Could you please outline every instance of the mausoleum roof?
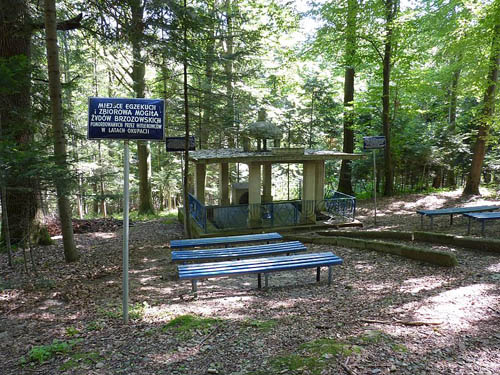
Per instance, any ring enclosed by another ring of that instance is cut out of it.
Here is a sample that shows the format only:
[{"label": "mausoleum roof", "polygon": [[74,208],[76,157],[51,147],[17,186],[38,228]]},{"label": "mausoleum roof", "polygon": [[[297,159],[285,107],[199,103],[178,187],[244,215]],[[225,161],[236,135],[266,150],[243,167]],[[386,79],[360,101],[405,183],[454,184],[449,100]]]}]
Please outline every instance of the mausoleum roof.
[{"label": "mausoleum roof", "polygon": [[363,154],[357,154],[323,150],[303,149],[295,149],[280,148],[267,151],[243,151],[243,149],[219,149],[192,151],[189,154],[189,159],[195,163],[207,164],[216,163],[244,163],[246,164],[254,162],[289,163],[301,163],[305,161],[324,160],[360,159],[366,156]]}]

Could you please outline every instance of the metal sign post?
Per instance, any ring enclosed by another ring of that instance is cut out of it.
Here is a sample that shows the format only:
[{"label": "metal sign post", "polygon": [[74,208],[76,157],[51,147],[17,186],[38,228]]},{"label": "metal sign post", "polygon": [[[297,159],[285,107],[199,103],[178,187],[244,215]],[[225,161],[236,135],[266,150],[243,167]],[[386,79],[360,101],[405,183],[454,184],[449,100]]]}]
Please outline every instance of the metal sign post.
[{"label": "metal sign post", "polygon": [[385,148],[386,142],[385,136],[373,136],[369,137],[363,137],[363,146],[364,150],[372,150],[373,158],[373,182],[374,204],[374,225],[377,226],[377,212],[376,189],[377,185],[376,168],[376,149]]},{"label": "metal sign post", "polygon": [[373,156],[373,169],[374,167],[373,181],[374,203],[374,224],[376,227],[377,223],[377,210],[376,191],[376,184],[377,180],[376,173],[376,153],[374,148],[372,152]]},{"label": "metal sign post", "polygon": [[123,215],[123,249],[122,253],[123,263],[123,299],[122,306],[124,323],[128,323],[128,306],[129,284],[128,280],[129,256],[129,141],[125,139],[124,144],[124,192]]},{"label": "metal sign post", "polygon": [[160,99],[125,98],[89,98],[87,139],[113,139],[124,140],[124,190],[123,197],[124,201],[123,208],[123,249],[122,253],[123,265],[122,285],[123,293],[123,323],[128,323],[129,275],[129,166],[129,140],[151,140],[164,141],[164,100]]}]

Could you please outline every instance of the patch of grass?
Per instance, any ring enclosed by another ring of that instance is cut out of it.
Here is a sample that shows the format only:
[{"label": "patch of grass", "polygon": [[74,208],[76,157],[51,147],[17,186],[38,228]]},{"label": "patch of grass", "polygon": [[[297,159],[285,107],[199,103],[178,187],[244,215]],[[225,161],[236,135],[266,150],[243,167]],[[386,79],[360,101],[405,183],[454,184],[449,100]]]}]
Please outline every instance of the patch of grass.
[{"label": "patch of grass", "polygon": [[30,362],[37,362],[41,364],[45,362],[55,356],[59,354],[66,354],[73,350],[74,346],[82,340],[80,339],[76,339],[68,341],[62,341],[55,339],[51,344],[47,345],[34,346],[28,353],[28,358],[22,357],[21,360],[21,365]]},{"label": "patch of grass", "polygon": [[12,263],[15,267],[15,265],[20,265],[24,264],[24,258],[22,257],[15,257],[12,259]]},{"label": "patch of grass", "polygon": [[349,343],[343,342],[328,338],[323,338],[303,344],[299,347],[300,353],[293,353],[289,355],[274,358],[270,362],[273,373],[293,373],[297,372],[314,375],[320,375],[325,368],[327,368],[330,361],[338,356],[348,356],[354,354],[358,354],[362,351],[361,347]]},{"label": "patch of grass", "polygon": [[56,286],[56,281],[51,279],[50,279],[40,278],[42,279],[37,279],[34,284],[34,288],[40,290],[54,289]]},{"label": "patch of grass", "polygon": [[[174,223],[172,222],[177,221],[177,210],[173,211],[163,211],[152,213],[139,214],[138,211],[131,211],[129,214],[129,219],[132,221],[144,221],[160,219],[163,219],[166,224]],[[118,213],[112,215],[113,218],[119,220],[123,220],[123,215]]]},{"label": "patch of grass", "polygon": [[142,302],[144,303],[136,303],[133,305],[129,307],[129,318],[133,320],[139,320],[144,318],[145,312],[146,310],[149,306],[147,302]]},{"label": "patch of grass", "polygon": [[267,332],[269,331],[277,325],[277,321],[275,320],[267,320],[263,321],[263,320],[250,319],[244,321],[244,325],[256,328],[262,331]]},{"label": "patch of grass", "polygon": [[104,322],[100,320],[96,320],[89,323],[86,328],[89,331],[97,331],[101,330],[105,327],[105,323]]},{"label": "patch of grass", "polygon": [[119,308],[110,306],[109,306],[105,308],[99,308],[97,309],[97,313],[103,317],[110,319],[119,319],[122,317],[122,313]]},{"label": "patch of grass", "polygon": [[97,352],[90,352],[82,353],[78,352],[80,353],[75,353],[71,355],[69,360],[65,361],[59,368],[60,371],[66,371],[79,366],[82,364],[89,365],[96,363],[101,358]]},{"label": "patch of grass", "polygon": [[358,354],[361,353],[361,349],[359,346],[350,344],[327,338],[323,338],[305,344],[300,347],[308,351],[316,356],[323,357],[330,355],[339,355],[348,356],[354,353]]},{"label": "patch of grass", "polygon": [[[105,308],[98,308],[97,312],[102,316],[111,319],[123,319],[123,314],[122,307],[115,306],[109,305]],[[143,318],[145,314],[145,311],[149,306],[146,301],[142,303],[136,303],[130,306],[128,312],[129,319],[135,320],[139,320]]]},{"label": "patch of grass", "polygon": [[72,327],[66,327],[65,332],[66,330],[66,335],[70,336],[71,337],[79,334],[80,332],[77,328],[70,326]]},{"label": "patch of grass", "polygon": [[408,348],[405,345],[396,343],[391,346],[393,350],[393,351],[397,352],[401,352],[405,353],[408,352]]},{"label": "patch of grass", "polygon": [[213,318],[205,318],[192,315],[182,315],[173,319],[162,327],[163,332],[172,331],[176,331],[180,333],[188,334],[195,330],[199,331],[203,334],[208,333],[213,326],[217,324],[220,320]]},{"label": "patch of grass", "polygon": [[361,343],[366,344],[377,344],[384,340],[387,340],[388,338],[382,331],[378,330],[369,330],[364,333],[359,339],[360,339]]},{"label": "patch of grass", "polygon": [[297,371],[301,371],[301,372],[315,375],[319,375],[321,371],[324,367],[322,363],[318,362],[316,358],[309,357],[305,357],[301,355],[295,354],[285,356],[277,357],[270,362],[272,368],[277,372],[281,373],[285,373]]}]

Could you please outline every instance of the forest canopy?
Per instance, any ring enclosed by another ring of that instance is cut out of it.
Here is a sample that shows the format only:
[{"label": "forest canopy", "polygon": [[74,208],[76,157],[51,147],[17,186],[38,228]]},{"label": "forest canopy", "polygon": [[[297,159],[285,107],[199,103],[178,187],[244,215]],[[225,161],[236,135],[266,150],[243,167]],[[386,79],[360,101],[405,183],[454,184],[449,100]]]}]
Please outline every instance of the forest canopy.
[{"label": "forest canopy", "polygon": [[[479,185],[497,188],[500,179],[499,118],[495,108],[500,45],[500,0],[338,0],[310,2],[275,0],[127,0],[53,1],[0,0],[0,180],[2,189],[3,233],[8,219],[11,241],[20,241],[41,231],[45,219],[57,210],[79,218],[120,214],[123,202],[123,141],[90,141],[86,139],[88,97],[153,98],[165,100],[166,128],[167,137],[185,137],[187,124],[198,149],[242,147],[241,129],[257,119],[258,110],[266,109],[268,119],[282,131],[284,146],[362,153],[363,137],[385,135],[388,146],[377,153],[378,191],[386,195],[437,188],[462,188],[465,194],[479,194]],[[167,153],[164,142],[131,142],[131,208],[142,214],[171,209],[182,203],[185,165],[181,153]],[[326,164],[326,182],[330,189],[366,198],[372,191],[372,160],[368,159]],[[276,172],[275,194],[280,200],[300,195],[300,183],[286,183],[285,176],[301,176],[300,165]],[[208,203],[217,202],[217,173],[207,169]],[[230,182],[239,182],[247,172],[239,166],[230,170]]]}]

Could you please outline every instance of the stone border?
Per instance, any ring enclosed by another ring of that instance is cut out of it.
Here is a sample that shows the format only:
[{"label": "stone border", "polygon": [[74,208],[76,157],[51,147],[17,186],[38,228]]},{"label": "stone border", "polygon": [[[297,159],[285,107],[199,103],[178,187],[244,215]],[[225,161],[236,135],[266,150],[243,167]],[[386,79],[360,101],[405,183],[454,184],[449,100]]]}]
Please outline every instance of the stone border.
[{"label": "stone border", "polygon": [[418,231],[414,232],[386,231],[323,231],[316,233],[323,236],[360,237],[365,238],[386,239],[427,242],[437,244],[450,245],[485,251],[500,253],[500,240],[473,237],[457,236],[449,234],[430,232],[422,232]]},{"label": "stone border", "polygon": [[456,266],[458,263],[455,255],[447,252],[409,246],[387,242],[375,241],[370,241],[353,238],[338,236],[328,236],[314,237],[295,235],[285,235],[284,238],[288,240],[297,240],[302,242],[306,242],[318,244],[326,244],[359,249],[388,253],[441,266],[450,267]]}]

